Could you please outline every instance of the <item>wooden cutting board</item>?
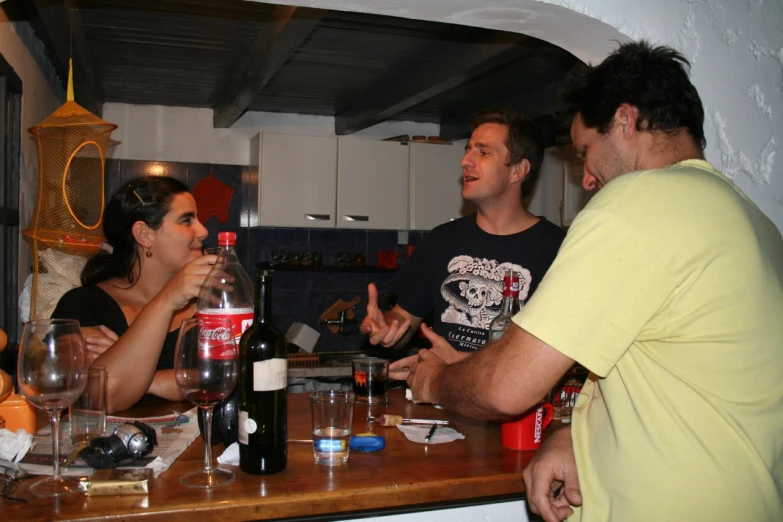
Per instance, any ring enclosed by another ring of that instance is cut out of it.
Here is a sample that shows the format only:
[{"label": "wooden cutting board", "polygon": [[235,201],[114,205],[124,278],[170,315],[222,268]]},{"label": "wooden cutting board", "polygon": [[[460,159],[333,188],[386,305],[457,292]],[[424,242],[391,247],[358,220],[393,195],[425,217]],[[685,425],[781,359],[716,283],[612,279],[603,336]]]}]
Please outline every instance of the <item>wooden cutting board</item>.
[{"label": "wooden cutting board", "polygon": [[[320,319],[325,320],[337,320],[341,311],[348,310],[346,313],[346,319],[354,319],[355,315],[352,308],[362,300],[357,296],[347,302],[341,299],[339,299],[320,315]],[[333,333],[337,333],[339,330],[339,325],[329,325],[328,327]]]}]

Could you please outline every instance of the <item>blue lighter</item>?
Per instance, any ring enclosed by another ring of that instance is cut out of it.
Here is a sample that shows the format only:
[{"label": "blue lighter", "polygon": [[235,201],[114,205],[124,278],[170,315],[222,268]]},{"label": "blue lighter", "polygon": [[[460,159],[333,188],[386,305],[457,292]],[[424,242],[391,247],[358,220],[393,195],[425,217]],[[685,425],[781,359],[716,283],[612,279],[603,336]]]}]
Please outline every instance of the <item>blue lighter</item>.
[{"label": "blue lighter", "polygon": [[351,435],[349,448],[354,451],[365,452],[373,452],[381,450],[385,448],[385,439],[383,436],[372,433],[363,433],[355,435]]}]

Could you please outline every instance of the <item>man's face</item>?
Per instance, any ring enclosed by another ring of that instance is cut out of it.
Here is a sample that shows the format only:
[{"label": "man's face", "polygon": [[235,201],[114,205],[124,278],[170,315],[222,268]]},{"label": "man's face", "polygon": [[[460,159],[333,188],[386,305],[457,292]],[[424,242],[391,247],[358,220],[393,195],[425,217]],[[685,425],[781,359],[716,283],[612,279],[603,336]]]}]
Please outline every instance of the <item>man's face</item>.
[{"label": "man's face", "polygon": [[577,154],[584,162],[583,186],[585,190],[591,191],[595,189],[600,189],[613,179],[623,174],[634,170],[632,163],[628,162],[619,145],[622,139],[620,131],[615,121],[607,133],[601,135],[596,128],[587,128],[580,113],[574,117],[571,127],[571,138]]},{"label": "man's face", "polygon": [[507,126],[493,123],[486,123],[477,127],[473,132],[470,139],[465,148],[465,153],[461,162],[463,169],[463,183],[462,194],[463,198],[478,204],[503,194],[512,189],[518,197],[520,189],[518,183],[511,183],[515,179],[520,180],[515,173],[519,171],[519,166],[506,166],[509,159],[509,152],[505,144],[507,132]]}]

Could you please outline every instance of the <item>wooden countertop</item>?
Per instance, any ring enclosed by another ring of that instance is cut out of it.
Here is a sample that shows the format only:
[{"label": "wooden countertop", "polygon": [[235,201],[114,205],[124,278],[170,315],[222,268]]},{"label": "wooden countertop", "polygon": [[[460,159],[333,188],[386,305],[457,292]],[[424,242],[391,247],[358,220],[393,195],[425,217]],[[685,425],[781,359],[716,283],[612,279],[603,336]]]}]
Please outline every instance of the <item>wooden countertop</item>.
[{"label": "wooden countertop", "polygon": [[[412,506],[447,505],[525,497],[520,473],[534,452],[515,452],[501,447],[498,425],[464,418],[428,405],[416,405],[406,400],[401,390],[392,390],[387,406],[354,405],[353,433],[372,431],[386,436],[386,449],[375,453],[352,452],[346,465],[334,468],[315,465],[310,444],[289,444],[287,470],[268,476],[249,475],[230,465],[238,476],[233,483],[208,491],[185,488],[179,482],[180,475],[203,465],[204,445],[200,437],[159,477],[151,482],[149,495],[92,497],[77,493],[57,500],[35,498],[27,492],[27,481],[20,483],[14,494],[28,500],[27,504],[0,499],[0,520],[125,520],[138,519],[173,522],[208,518],[222,522],[316,516],[331,513],[374,513],[410,510]],[[426,445],[409,442],[397,428],[366,423],[368,414],[379,416],[385,412],[410,418],[450,419],[452,427],[465,435],[465,439],[443,444]],[[309,395],[289,394],[288,438],[293,439],[310,439]],[[141,417],[173,407],[183,412],[191,407],[188,403],[162,403],[133,410]],[[213,458],[223,452],[222,444],[214,447]]]}]

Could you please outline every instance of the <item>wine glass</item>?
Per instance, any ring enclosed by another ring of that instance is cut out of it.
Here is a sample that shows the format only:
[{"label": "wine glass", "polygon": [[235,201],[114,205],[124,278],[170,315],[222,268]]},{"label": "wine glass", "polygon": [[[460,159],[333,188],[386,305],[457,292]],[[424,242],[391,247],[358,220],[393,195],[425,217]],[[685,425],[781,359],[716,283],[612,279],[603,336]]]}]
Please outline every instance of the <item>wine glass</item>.
[{"label": "wine glass", "polygon": [[59,448],[59,419],[61,410],[73,403],[85,388],[88,365],[79,321],[66,319],[48,319],[27,322],[23,330],[18,360],[17,374],[21,392],[35,406],[47,412],[51,424],[52,434],[53,472],[51,477],[46,477],[31,485],[30,490],[34,495],[42,497],[57,497],[79,491],[79,479],[72,477],[64,477],[60,475]]},{"label": "wine glass", "polygon": [[217,316],[202,316],[185,320],[181,324],[177,340],[174,366],[176,383],[187,399],[197,405],[202,412],[206,447],[203,469],[187,473],[180,478],[180,482],[187,487],[200,488],[209,488],[233,482],[235,476],[232,471],[212,466],[211,439],[212,410],[215,405],[229,396],[236,386],[238,375],[238,349],[236,340],[232,333],[232,325],[228,318]]}]

